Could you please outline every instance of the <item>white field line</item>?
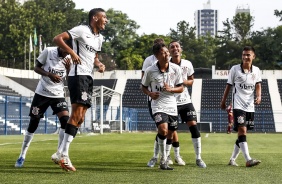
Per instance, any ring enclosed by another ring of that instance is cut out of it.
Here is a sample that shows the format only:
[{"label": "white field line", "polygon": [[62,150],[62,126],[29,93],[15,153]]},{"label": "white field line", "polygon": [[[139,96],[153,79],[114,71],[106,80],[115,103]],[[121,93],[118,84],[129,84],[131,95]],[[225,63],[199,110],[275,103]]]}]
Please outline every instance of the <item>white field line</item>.
[{"label": "white field line", "polygon": [[[23,143],[21,142],[16,142],[12,143],[4,143],[0,144],[0,146],[10,145],[21,144]],[[44,140],[36,141],[32,141],[32,143],[41,142],[43,142],[56,140],[58,139],[46,139]]]}]

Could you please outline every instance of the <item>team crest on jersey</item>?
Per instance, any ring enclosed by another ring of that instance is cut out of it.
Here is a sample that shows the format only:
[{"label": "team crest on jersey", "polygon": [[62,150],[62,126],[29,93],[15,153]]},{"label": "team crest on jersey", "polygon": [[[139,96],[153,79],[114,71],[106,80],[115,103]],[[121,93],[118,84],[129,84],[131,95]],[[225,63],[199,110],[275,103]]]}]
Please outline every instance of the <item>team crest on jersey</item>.
[{"label": "team crest on jersey", "polygon": [[170,81],[174,81],[175,77],[174,73],[170,73],[172,74],[169,74],[169,77]]},{"label": "team crest on jersey", "polygon": [[82,92],[82,94],[81,99],[85,101],[87,100],[87,93],[86,92]]},{"label": "team crest on jersey", "polygon": [[188,71],[188,67],[187,66],[183,66],[185,67],[182,67],[182,71],[183,75],[187,75]]},{"label": "team crest on jersey", "polygon": [[161,122],[162,119],[161,114],[157,114],[155,117],[155,121],[156,123]]},{"label": "team crest on jersey", "polygon": [[244,117],[243,116],[239,116],[238,118],[237,116],[237,121],[239,124],[243,124],[244,122]]},{"label": "team crest on jersey", "polygon": [[252,80],[255,80],[256,76],[253,72],[251,75],[252,75]]},{"label": "team crest on jersey", "polygon": [[32,110],[32,114],[34,115],[38,115],[39,113],[39,108],[35,107],[33,107]]}]

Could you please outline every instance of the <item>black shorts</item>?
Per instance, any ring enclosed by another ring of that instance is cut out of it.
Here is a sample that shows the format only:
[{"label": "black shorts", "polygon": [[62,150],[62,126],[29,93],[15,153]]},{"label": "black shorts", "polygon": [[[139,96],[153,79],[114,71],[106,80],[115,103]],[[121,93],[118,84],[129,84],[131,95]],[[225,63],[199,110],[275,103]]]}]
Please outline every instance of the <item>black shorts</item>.
[{"label": "black shorts", "polygon": [[180,115],[182,122],[183,123],[187,123],[189,121],[196,121],[197,123],[197,115],[194,107],[192,103],[190,103],[186,104],[177,106],[178,110],[178,114]]},{"label": "black shorts", "polygon": [[65,98],[53,98],[42,96],[38,94],[35,94],[31,105],[29,116],[39,117],[42,118],[44,117],[44,114],[50,105],[53,111],[53,115],[63,111],[68,111],[68,106],[66,101]]},{"label": "black shorts", "polygon": [[247,130],[252,130],[254,127],[254,112],[246,112],[242,110],[238,109],[233,109],[234,124],[233,129],[234,131],[238,131],[238,127],[247,127]]},{"label": "black shorts", "polygon": [[68,79],[68,87],[70,95],[71,104],[78,103],[78,104],[82,104],[88,107],[88,108],[91,107],[91,102],[93,91],[93,80],[91,76],[83,75],[77,75],[75,76],[69,76]]},{"label": "black shorts", "polygon": [[168,123],[168,130],[174,131],[177,130],[178,126],[178,116],[175,116],[169,115],[165,113],[158,112],[153,115],[154,116],[154,120],[156,124],[157,128],[160,124],[164,123]]}]

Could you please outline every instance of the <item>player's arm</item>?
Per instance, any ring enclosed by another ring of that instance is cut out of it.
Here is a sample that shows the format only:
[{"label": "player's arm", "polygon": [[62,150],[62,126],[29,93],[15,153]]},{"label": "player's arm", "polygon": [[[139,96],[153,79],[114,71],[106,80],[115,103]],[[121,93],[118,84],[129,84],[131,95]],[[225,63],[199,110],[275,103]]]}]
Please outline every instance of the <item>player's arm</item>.
[{"label": "player's arm", "polygon": [[58,83],[62,80],[60,76],[54,74],[46,71],[42,68],[43,64],[41,64],[37,59],[36,61],[36,65],[34,69],[35,72],[43,76],[46,76],[50,78],[54,83]]},{"label": "player's arm", "polygon": [[142,85],[142,88],[141,88],[144,94],[148,95],[149,96],[154,100],[156,100],[159,96],[159,92],[152,92],[148,90],[148,86],[146,86]]},{"label": "player's arm", "polygon": [[255,88],[256,92],[256,96],[255,103],[257,105],[261,103],[261,83],[259,82],[260,83],[256,83]]},{"label": "player's arm", "polygon": [[98,53],[96,53],[96,55],[94,59],[94,65],[98,67],[98,69],[99,67],[98,72],[103,73],[105,70],[105,65],[101,62],[100,61],[98,57]]},{"label": "player's arm", "polygon": [[226,89],[225,87],[224,93],[222,98],[221,103],[220,105],[222,110],[225,110],[226,108],[226,100],[228,96],[229,92],[231,88],[231,85],[230,84],[226,84]]},{"label": "player's arm", "polygon": [[175,87],[171,87],[166,83],[164,83],[163,91],[164,90],[168,92],[175,93],[182,93],[184,90],[183,85],[181,84],[176,85]]},{"label": "player's arm", "polygon": [[66,40],[72,39],[71,38],[68,32],[64,32],[58,35],[53,38],[53,42],[58,46],[64,50],[69,54],[70,54],[71,58],[72,58],[72,62],[75,64],[81,64],[81,62],[79,56],[65,43],[65,39]]},{"label": "player's arm", "polygon": [[187,80],[183,80],[183,82],[184,86],[188,86],[186,87],[191,86],[192,86],[194,81],[194,75],[190,75],[192,76],[188,76]]}]

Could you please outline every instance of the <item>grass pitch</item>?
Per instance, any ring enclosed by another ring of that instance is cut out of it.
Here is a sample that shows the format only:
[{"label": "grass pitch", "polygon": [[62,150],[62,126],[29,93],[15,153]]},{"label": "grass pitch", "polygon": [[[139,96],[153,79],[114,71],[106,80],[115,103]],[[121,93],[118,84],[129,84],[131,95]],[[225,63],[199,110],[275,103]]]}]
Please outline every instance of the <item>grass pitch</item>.
[{"label": "grass pitch", "polygon": [[[77,170],[76,172],[65,172],[57,165],[51,161],[51,155],[56,151],[57,143],[57,135],[35,135],[28,151],[25,163],[23,168],[15,168],[14,164],[19,155],[23,139],[23,135],[13,136],[0,136],[0,184],[7,184],[17,183],[26,184],[51,184],[55,183],[62,184],[73,184],[77,183],[81,184],[96,183],[159,183],[163,184],[170,183],[212,183],[216,184],[235,183],[250,183],[254,184],[267,183],[282,183],[282,145],[281,147],[282,134],[255,134],[249,133],[247,137],[251,157],[262,160],[261,165],[250,168],[246,168],[244,159],[241,152],[237,160],[239,167],[227,166],[234,144],[236,138],[236,134],[206,133],[202,133],[202,157],[207,165],[206,169],[198,168],[195,163],[195,157],[190,134],[186,133],[179,133],[180,147],[180,152],[187,165],[183,166],[174,165],[174,171],[165,171],[158,169],[158,165],[153,168],[148,168],[146,164],[153,154],[153,146],[155,133],[125,133],[121,134],[113,133],[109,133],[101,135],[89,135],[83,134],[76,137],[70,147],[70,158]],[[174,157],[172,148],[171,156]]]}]

